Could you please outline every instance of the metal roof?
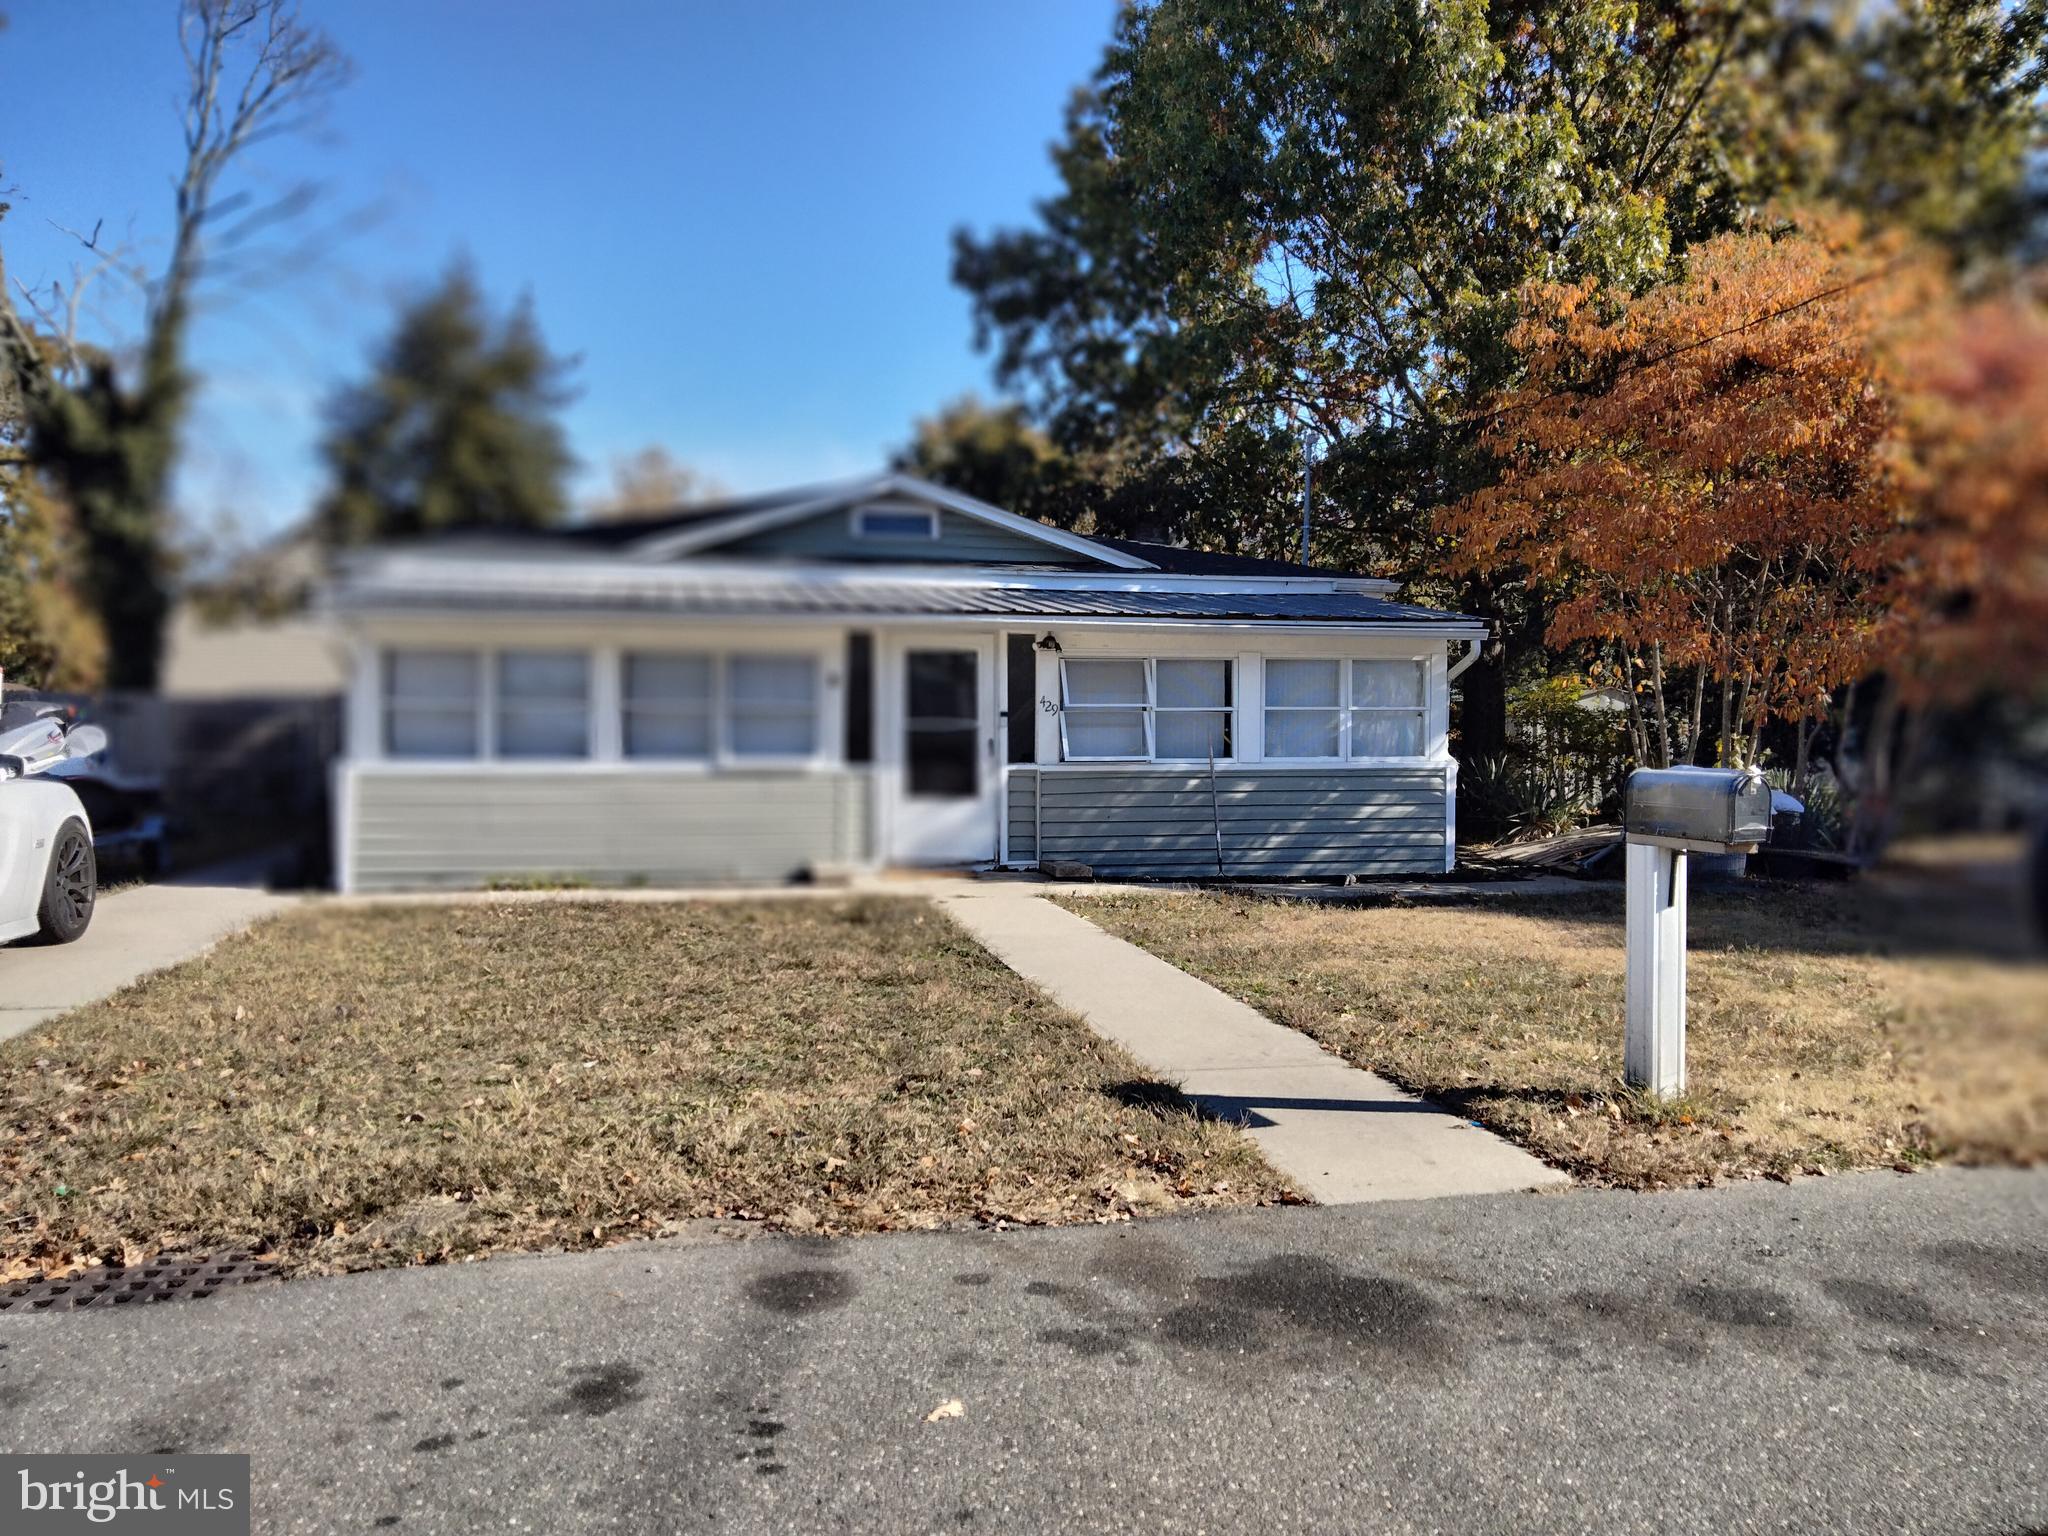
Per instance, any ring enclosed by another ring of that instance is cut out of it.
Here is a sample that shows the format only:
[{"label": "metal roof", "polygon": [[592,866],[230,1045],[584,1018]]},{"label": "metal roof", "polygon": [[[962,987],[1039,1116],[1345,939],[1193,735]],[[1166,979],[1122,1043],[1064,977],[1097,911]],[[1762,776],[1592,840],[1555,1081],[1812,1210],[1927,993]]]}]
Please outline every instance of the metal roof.
[{"label": "metal roof", "polygon": [[636,580],[622,572],[596,585],[553,577],[528,565],[513,568],[527,579],[515,579],[503,569],[491,574],[451,564],[446,572],[366,573],[339,583],[332,600],[344,612],[496,611],[501,612],[651,612],[718,617],[862,618],[937,617],[1092,618],[1295,623],[1481,629],[1480,623],[1460,615],[1348,592],[1230,592],[1146,591],[863,579],[824,581],[749,577],[716,581],[680,580],[674,568]]},{"label": "metal roof", "polygon": [[[848,506],[893,487],[899,494],[916,495],[921,489],[1008,519],[1013,514],[936,485],[928,486],[900,473],[715,500],[639,517],[585,522],[546,528],[459,529],[430,541],[453,549],[564,550],[624,553],[670,534],[719,531],[779,510],[828,504]],[[1280,560],[1197,550],[1146,540],[1093,534],[1084,536],[1100,563],[1115,564],[1118,555],[1134,558],[1166,573],[1208,575],[1280,575],[1356,577],[1356,573]],[[1044,536],[1071,542],[1076,536],[1045,526]]]}]

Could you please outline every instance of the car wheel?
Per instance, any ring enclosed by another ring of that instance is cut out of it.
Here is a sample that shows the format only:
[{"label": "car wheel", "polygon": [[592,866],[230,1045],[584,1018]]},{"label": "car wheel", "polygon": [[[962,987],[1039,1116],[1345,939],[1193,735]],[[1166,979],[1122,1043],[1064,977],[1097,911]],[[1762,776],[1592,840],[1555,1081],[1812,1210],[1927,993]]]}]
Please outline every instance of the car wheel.
[{"label": "car wheel", "polygon": [[38,913],[40,941],[52,944],[73,942],[85,932],[91,920],[96,898],[97,870],[92,842],[82,823],[74,819],[66,821],[57,834],[51,854]]}]

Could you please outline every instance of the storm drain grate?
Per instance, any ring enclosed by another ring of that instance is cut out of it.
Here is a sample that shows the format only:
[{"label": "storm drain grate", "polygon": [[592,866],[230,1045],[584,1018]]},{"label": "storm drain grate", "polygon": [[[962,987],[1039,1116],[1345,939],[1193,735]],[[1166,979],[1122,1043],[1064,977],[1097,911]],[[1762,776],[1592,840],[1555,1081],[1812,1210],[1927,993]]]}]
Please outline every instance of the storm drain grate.
[{"label": "storm drain grate", "polygon": [[220,1292],[275,1278],[275,1267],[243,1252],[190,1260],[162,1259],[130,1266],[107,1266],[58,1277],[32,1280],[0,1288],[0,1312],[22,1313],[93,1308],[99,1310],[141,1303],[206,1299]]}]

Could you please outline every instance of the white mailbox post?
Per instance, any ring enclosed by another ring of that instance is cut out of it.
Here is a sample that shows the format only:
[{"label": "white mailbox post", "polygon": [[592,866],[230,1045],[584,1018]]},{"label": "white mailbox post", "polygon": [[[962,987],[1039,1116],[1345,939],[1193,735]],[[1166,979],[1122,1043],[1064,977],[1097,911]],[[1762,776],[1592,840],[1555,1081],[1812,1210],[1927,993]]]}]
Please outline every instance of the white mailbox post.
[{"label": "white mailbox post", "polygon": [[1750,852],[1769,835],[1771,790],[1758,770],[1638,769],[1629,778],[1625,799],[1626,871],[1626,1008],[1625,1079],[1659,1097],[1679,1096],[1685,1089],[1687,854]]}]

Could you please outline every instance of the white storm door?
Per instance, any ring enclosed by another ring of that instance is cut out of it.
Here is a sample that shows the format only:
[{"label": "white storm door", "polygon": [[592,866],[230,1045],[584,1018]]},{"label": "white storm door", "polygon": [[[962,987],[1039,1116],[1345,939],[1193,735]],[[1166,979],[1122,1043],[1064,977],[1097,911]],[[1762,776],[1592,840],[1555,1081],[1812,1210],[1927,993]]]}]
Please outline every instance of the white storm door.
[{"label": "white storm door", "polygon": [[892,707],[884,714],[894,738],[889,844],[892,860],[913,865],[992,862],[997,854],[998,778],[995,765],[995,646],[992,636],[967,639],[901,639],[892,647],[886,682]]}]

